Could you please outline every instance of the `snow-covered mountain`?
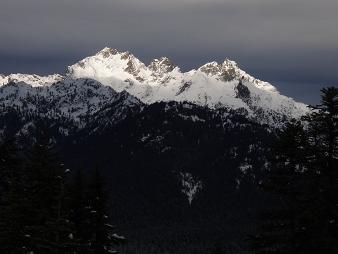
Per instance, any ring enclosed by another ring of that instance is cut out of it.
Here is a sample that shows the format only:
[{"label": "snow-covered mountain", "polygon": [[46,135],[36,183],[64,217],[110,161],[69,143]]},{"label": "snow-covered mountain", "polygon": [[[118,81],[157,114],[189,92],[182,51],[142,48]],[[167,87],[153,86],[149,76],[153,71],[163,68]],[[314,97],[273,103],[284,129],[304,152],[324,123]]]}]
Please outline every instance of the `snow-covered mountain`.
[{"label": "snow-covered mountain", "polygon": [[210,107],[229,107],[235,109],[246,109],[250,117],[257,118],[262,122],[267,123],[276,123],[276,115],[283,115],[287,117],[298,117],[307,111],[306,104],[298,103],[291,98],[281,95],[274,86],[266,82],[256,79],[240,69],[236,63],[227,59],[222,63],[212,62],[204,65],[196,70],[192,70],[187,72],[183,72],[166,57],[154,60],[147,66],[129,52],[120,52],[114,49],[106,48],[92,56],[88,57],[71,66],[68,67],[67,75],[74,78],[91,78],[97,80],[103,84],[112,87],[117,91],[125,90],[146,103],[152,103],[158,101],[187,101],[195,103],[199,105],[206,105]]},{"label": "snow-covered mountain", "polygon": [[11,74],[7,76],[3,75],[0,74],[0,86],[4,85],[10,82],[24,82],[34,87],[44,86],[48,86],[56,82],[64,79],[63,75],[56,74],[45,76],[41,76],[34,74]]},{"label": "snow-covered mountain", "polygon": [[[108,87],[118,92],[126,91],[143,102],[149,104],[160,101],[174,101],[181,102],[186,101],[212,108],[224,107],[238,110],[261,123],[277,126],[286,118],[299,117],[307,112],[306,104],[296,102],[291,98],[281,95],[273,85],[256,79],[240,69],[236,63],[227,59],[222,63],[210,62],[195,70],[183,72],[166,57],[155,59],[147,66],[129,52],[120,52],[115,49],[105,48],[93,56],[88,57],[68,67],[66,74],[63,76],[56,74],[44,77],[36,75],[12,74],[8,76],[0,75],[0,87],[12,82],[17,83],[23,82],[34,88],[32,92],[26,85],[18,85],[16,93],[22,99],[23,95],[38,93],[47,97],[47,101],[64,101],[63,97],[74,89],[74,80],[78,80],[75,86],[80,92],[83,104],[79,105],[76,100],[61,105],[59,109],[64,113],[71,112],[75,118],[85,114],[87,110],[91,113],[100,109],[103,104],[110,103],[106,93],[113,93]],[[85,79],[93,79],[106,86],[95,85],[90,88],[92,92],[86,94],[87,89]],[[4,97],[12,88],[0,91],[0,100],[4,101]],[[90,96],[86,99],[87,95],[92,95],[96,94],[95,100]],[[11,102],[7,100],[7,103],[17,104],[18,100]],[[63,95],[58,93],[63,90]],[[59,84],[52,87],[54,83]]]},{"label": "snow-covered mountain", "polygon": [[138,99],[125,92],[118,93],[110,87],[104,86],[95,80],[89,79],[76,79],[64,78],[51,85],[37,86],[23,82],[14,83],[13,81],[0,87],[0,107],[3,114],[7,108],[15,108],[22,112],[39,115],[50,118],[66,117],[81,126],[88,120],[87,118],[92,116],[109,105],[111,107],[114,102],[117,109],[114,121],[127,115],[122,113],[127,108],[131,108],[142,104]]},{"label": "snow-covered mountain", "polygon": [[69,67],[65,75],[53,75],[45,77],[34,75],[15,74],[0,77],[0,143],[7,139],[15,138],[22,149],[28,148],[36,141],[40,131],[48,130],[49,137],[56,145],[69,168],[76,169],[102,167],[109,179],[114,181],[111,186],[123,195],[116,200],[118,207],[131,206],[125,210],[121,208],[120,212],[144,210],[140,213],[140,221],[144,221],[143,214],[153,214],[177,217],[172,211],[189,219],[190,211],[204,219],[206,213],[210,216],[207,221],[214,219],[213,211],[229,211],[228,203],[232,207],[239,197],[247,196],[251,198],[267,167],[266,156],[275,137],[274,129],[260,123],[269,123],[273,127],[279,126],[285,120],[291,117],[298,117],[306,112],[306,106],[282,95],[271,85],[258,80],[245,73],[233,61],[225,60],[221,65],[215,62],[204,65],[197,70],[183,72],[167,58],[155,59],[147,66],[130,53],[106,48],[93,56],[89,57]]}]

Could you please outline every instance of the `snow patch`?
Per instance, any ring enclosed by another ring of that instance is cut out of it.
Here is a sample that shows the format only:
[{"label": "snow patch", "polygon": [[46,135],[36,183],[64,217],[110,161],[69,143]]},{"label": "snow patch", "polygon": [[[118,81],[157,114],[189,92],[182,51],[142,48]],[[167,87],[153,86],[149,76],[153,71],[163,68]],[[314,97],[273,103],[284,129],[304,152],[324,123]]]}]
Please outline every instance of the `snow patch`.
[{"label": "snow patch", "polygon": [[197,179],[191,173],[187,172],[180,172],[179,174],[180,178],[181,186],[182,184],[182,189],[181,191],[188,199],[189,204],[191,205],[197,193],[202,190],[203,186],[201,181]]},{"label": "snow patch", "polygon": [[239,170],[240,170],[243,175],[244,173],[244,175],[248,173],[248,171],[252,169],[252,165],[251,165],[247,163],[243,163],[239,166]]}]

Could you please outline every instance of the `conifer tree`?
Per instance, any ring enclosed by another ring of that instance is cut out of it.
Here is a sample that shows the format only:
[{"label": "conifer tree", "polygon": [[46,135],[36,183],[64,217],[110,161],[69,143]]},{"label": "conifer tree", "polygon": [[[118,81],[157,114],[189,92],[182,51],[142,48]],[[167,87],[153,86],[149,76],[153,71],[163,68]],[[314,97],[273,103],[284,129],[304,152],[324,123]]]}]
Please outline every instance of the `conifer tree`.
[{"label": "conifer tree", "polygon": [[316,212],[315,216],[311,219],[312,231],[312,235],[313,239],[310,245],[312,250],[322,253],[338,253],[338,151],[338,98],[338,88],[332,87],[321,89],[322,95],[322,99],[321,104],[311,108],[313,112],[304,119],[308,122],[308,134],[311,141],[313,153],[311,160],[312,172],[314,184],[309,195],[313,196],[311,209]]},{"label": "conifer tree", "polygon": [[77,251],[82,254],[93,253],[90,251],[91,247],[90,241],[91,235],[91,226],[90,224],[91,220],[91,216],[89,204],[88,192],[86,188],[83,175],[82,170],[78,170],[72,182],[70,190],[71,190],[71,200],[70,205],[71,215],[71,219],[74,223],[75,237],[77,241]]},{"label": "conifer tree", "polygon": [[300,122],[290,122],[284,131],[280,133],[278,144],[274,147],[272,157],[272,165],[268,174],[268,177],[261,187],[266,191],[272,194],[275,198],[275,202],[273,206],[270,210],[261,214],[261,218],[262,222],[259,228],[259,232],[251,238],[251,248],[253,253],[276,253],[280,254],[287,253],[298,253],[302,234],[302,227],[299,222],[302,215],[302,211],[305,193],[302,191],[306,188],[303,176],[304,171],[307,166],[306,157],[306,147],[308,147],[306,135]]},{"label": "conifer tree", "polygon": [[0,253],[23,253],[25,250],[25,225],[27,218],[25,211],[26,198],[24,185],[25,186],[24,178],[20,156],[14,140],[7,140],[0,147],[0,215]]},{"label": "conifer tree", "polygon": [[37,140],[28,156],[28,162],[26,167],[27,185],[27,194],[29,197],[29,205],[26,212],[30,217],[27,228],[27,237],[30,243],[31,250],[35,253],[68,253],[75,248],[74,243],[74,238],[72,224],[69,218],[69,211],[66,205],[66,179],[68,170],[64,169],[62,164],[58,161],[57,155],[45,128],[41,128]]},{"label": "conifer tree", "polygon": [[338,253],[338,178],[337,149],[338,89],[331,87],[322,90],[322,104],[312,108],[312,113],[303,118],[306,122],[305,127],[299,122],[289,124],[279,137],[278,144],[274,150],[272,165],[267,178],[263,185],[263,189],[275,195],[276,202],[269,212],[262,214],[264,221],[259,228],[258,232],[251,240],[251,252],[256,253],[302,253],[325,253],[329,254]]},{"label": "conifer tree", "polygon": [[107,207],[107,203],[108,197],[107,192],[105,188],[103,180],[98,170],[95,170],[94,175],[90,184],[89,189],[89,204],[91,217],[90,224],[91,231],[90,234],[90,240],[92,253],[99,254],[116,253],[116,246],[125,242],[125,238],[122,236],[120,236],[114,232],[114,227],[110,224],[110,220],[108,215]]}]

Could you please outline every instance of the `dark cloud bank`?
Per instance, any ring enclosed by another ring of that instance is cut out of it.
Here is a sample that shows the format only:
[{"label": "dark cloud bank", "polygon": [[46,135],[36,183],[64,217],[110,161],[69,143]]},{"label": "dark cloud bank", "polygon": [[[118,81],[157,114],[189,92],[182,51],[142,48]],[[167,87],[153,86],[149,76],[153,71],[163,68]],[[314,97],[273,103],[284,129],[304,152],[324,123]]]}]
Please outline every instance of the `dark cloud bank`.
[{"label": "dark cloud bank", "polygon": [[68,0],[0,0],[0,73],[7,73],[17,72],[46,74],[56,72],[62,73],[66,66],[107,46],[130,51],[147,63],[153,58],[166,55],[185,70],[195,68],[208,61],[215,60],[221,61],[226,57],[237,61],[244,70],[263,80],[272,82],[283,93],[308,103],[318,103],[318,90],[324,85],[337,85],[338,81],[338,9],[338,1],[334,0],[206,0]]}]

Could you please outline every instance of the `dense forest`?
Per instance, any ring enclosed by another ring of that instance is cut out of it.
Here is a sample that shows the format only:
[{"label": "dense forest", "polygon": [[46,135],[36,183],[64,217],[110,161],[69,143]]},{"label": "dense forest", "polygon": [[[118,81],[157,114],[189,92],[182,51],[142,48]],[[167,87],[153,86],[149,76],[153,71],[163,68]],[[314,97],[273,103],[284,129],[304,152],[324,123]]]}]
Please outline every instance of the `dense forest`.
[{"label": "dense forest", "polygon": [[54,147],[50,144],[50,140],[46,130],[41,130],[35,144],[30,151],[22,151],[17,148],[14,140],[7,140],[1,147],[1,211],[0,224],[1,228],[0,239],[1,253],[114,253],[116,246],[125,242],[125,238],[117,234],[113,225],[109,224],[110,220],[107,210],[107,194],[102,177],[98,169],[95,169],[90,177],[90,181],[86,181],[81,171],[73,172],[66,168],[64,164],[59,161]]},{"label": "dense forest", "polygon": [[[338,254],[338,88],[330,87],[322,90],[321,104],[310,108],[312,112],[302,118],[289,121],[283,128],[272,131],[263,126],[252,123],[241,116],[231,118],[231,127],[226,128],[220,123],[225,120],[204,108],[188,109],[181,105],[155,104],[123,121],[118,126],[106,128],[98,135],[91,135],[91,127],[76,135],[76,143],[71,140],[54,141],[52,128],[42,119],[36,119],[34,138],[25,139],[10,135],[0,144],[0,253],[26,254],[125,253],[131,254],[156,253],[208,253],[212,254],[233,253],[276,254]],[[190,198],[188,203],[180,190],[178,179],[189,179],[182,186],[193,184],[196,190],[204,183],[204,191],[195,196],[189,196],[191,188],[184,192]],[[145,128],[165,137],[161,142],[142,144],[149,138],[142,133]],[[178,112],[208,120],[187,122],[174,117],[173,109]],[[184,168],[184,171],[173,172],[173,168]],[[201,183],[190,175],[186,171],[194,174]],[[234,170],[240,165],[241,172]]]},{"label": "dense forest", "polygon": [[266,179],[261,185],[262,190],[275,196],[274,203],[269,209],[264,206],[264,212],[260,214],[261,222],[257,228],[257,233],[250,237],[250,250],[255,253],[338,253],[338,153],[337,141],[338,129],[338,88],[328,88],[322,90],[322,104],[312,108],[312,113],[306,116],[300,121],[291,121],[279,135],[271,157],[272,165],[267,174]]}]

